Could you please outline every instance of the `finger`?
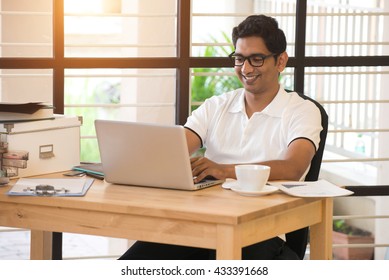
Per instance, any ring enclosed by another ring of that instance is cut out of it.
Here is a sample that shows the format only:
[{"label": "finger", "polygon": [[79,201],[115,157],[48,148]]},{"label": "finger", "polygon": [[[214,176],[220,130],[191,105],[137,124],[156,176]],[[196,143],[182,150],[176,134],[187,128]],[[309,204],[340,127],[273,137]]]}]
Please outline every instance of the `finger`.
[{"label": "finger", "polygon": [[196,183],[200,182],[207,177],[207,170],[204,171],[197,175],[194,181]]},{"label": "finger", "polygon": [[203,164],[200,165],[192,166],[192,173],[194,176],[198,176],[207,169],[207,166]]},{"label": "finger", "polygon": [[209,168],[209,166],[208,161],[203,158],[199,158],[199,159],[191,164],[192,172],[194,176],[198,176],[203,172]]},{"label": "finger", "polygon": [[203,157],[198,157],[192,160],[191,158],[191,166],[192,170],[198,168],[200,166],[205,164],[206,162]]},{"label": "finger", "polygon": [[191,157],[190,160],[191,164],[195,163],[196,162],[202,158],[203,157]]}]

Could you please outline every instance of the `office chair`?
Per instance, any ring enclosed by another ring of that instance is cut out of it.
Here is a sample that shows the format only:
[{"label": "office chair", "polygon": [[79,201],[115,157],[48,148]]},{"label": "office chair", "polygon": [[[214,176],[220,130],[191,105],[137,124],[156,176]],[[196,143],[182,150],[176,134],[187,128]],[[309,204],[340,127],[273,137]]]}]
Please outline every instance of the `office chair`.
[{"label": "office chair", "polygon": [[[305,181],[314,181],[318,180],[322,159],[326,140],[328,129],[328,116],[321,104],[309,97],[304,95],[305,94],[298,93],[302,98],[308,100],[312,102],[317,106],[320,111],[321,117],[321,124],[323,128],[320,134],[320,140],[319,147],[316,153],[311,162],[310,168],[305,178]],[[292,232],[286,233],[286,243],[297,255],[301,260],[304,259],[306,249],[308,241],[309,228],[307,227]]]}]

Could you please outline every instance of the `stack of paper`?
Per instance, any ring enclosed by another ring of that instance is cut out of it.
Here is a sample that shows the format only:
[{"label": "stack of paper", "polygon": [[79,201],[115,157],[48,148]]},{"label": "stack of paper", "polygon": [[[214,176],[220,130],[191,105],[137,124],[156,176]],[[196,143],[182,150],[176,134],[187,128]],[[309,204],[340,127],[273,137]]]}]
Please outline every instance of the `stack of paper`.
[{"label": "stack of paper", "polygon": [[54,106],[39,102],[19,103],[0,102],[0,122],[17,122],[30,121],[37,120],[50,119],[54,118],[53,112],[54,110]]},{"label": "stack of paper", "polygon": [[15,184],[8,192],[8,195],[21,196],[84,196],[93,183],[94,179],[89,178],[65,179],[42,179],[38,178],[36,179],[24,178],[20,178]]}]

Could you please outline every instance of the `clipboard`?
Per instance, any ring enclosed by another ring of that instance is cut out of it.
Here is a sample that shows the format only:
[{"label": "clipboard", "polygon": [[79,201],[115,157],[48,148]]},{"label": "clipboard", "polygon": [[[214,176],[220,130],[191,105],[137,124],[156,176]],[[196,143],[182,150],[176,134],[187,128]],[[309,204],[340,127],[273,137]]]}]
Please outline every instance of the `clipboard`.
[{"label": "clipboard", "polygon": [[95,179],[89,178],[74,179],[72,178],[64,179],[24,178],[20,178],[7,193],[8,195],[13,196],[52,196],[65,197],[84,196],[89,189],[92,185]]}]

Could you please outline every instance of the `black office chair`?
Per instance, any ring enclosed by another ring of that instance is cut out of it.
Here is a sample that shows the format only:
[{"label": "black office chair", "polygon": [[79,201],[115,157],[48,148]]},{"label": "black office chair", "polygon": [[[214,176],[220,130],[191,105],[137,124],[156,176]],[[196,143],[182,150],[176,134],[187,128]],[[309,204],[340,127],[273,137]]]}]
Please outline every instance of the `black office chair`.
[{"label": "black office chair", "polygon": [[[321,124],[323,128],[320,134],[320,140],[319,147],[316,153],[311,162],[310,168],[305,178],[305,181],[314,181],[318,180],[326,139],[328,130],[328,116],[321,104],[309,97],[304,95],[305,94],[298,93],[301,97],[312,102],[319,108],[321,116]],[[301,260],[304,259],[306,249],[308,241],[309,229],[310,228],[306,227],[286,234],[286,243],[297,255]]]}]

